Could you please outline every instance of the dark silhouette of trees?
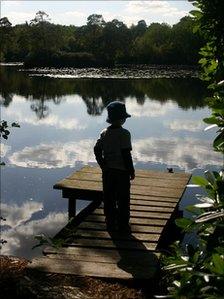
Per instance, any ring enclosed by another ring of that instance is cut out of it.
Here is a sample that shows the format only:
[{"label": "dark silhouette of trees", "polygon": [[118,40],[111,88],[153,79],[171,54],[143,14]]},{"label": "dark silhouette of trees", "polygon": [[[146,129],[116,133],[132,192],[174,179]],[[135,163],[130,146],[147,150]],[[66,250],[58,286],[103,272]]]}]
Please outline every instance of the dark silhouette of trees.
[{"label": "dark silhouette of trees", "polygon": [[9,20],[5,16],[0,21],[1,49],[1,61],[25,61],[25,66],[57,66],[55,67],[68,66],[78,67],[87,66],[111,66],[115,64],[137,64],[141,63],[146,64],[196,64],[198,60],[198,52],[202,44],[202,38],[200,34],[193,34],[193,20],[189,17],[184,17],[176,24],[172,26],[165,24],[153,23],[148,26],[144,20],[140,20],[136,25],[132,25],[129,29],[123,22],[115,19],[106,23],[102,15],[96,14],[90,15],[87,19],[87,24],[81,27],[57,25],[51,23],[48,14],[43,11],[38,11],[32,20],[23,24],[12,26]]}]

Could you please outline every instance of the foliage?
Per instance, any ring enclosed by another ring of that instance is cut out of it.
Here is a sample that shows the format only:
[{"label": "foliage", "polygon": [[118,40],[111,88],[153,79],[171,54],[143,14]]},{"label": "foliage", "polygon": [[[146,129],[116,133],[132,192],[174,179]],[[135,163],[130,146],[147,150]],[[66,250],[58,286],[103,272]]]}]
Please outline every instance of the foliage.
[{"label": "foliage", "polygon": [[217,133],[218,133],[216,137],[213,142],[213,146],[215,150],[220,152],[224,154],[224,98],[222,97],[216,92],[213,97],[214,103],[215,104],[211,103],[212,112],[210,117],[204,119],[204,122],[211,125],[206,128],[207,130],[211,128],[216,127],[218,128]]},{"label": "foliage", "polygon": [[33,67],[37,65],[42,67],[50,65],[56,67],[82,67],[86,65],[93,67],[97,65],[96,59],[94,58],[93,54],[84,52],[80,53],[74,52],[58,52],[54,53],[53,51],[48,51],[48,53],[44,52],[37,52],[37,51],[27,55],[25,62],[25,66],[28,67]]},{"label": "foliage", "polygon": [[65,66],[93,66],[92,59],[82,59],[81,55],[79,65],[73,55],[77,56],[86,53],[93,56],[94,61],[94,65],[107,65],[132,63],[185,64],[195,64],[198,59],[198,52],[202,43],[202,39],[200,33],[195,35],[192,31],[193,25],[193,20],[189,17],[185,17],[172,27],[166,24],[153,23],[148,26],[144,20],[140,20],[136,25],[132,25],[129,29],[123,22],[115,19],[106,23],[102,15],[94,14],[90,15],[87,19],[87,24],[83,26],[70,26],[58,25],[51,23],[48,15],[43,11],[38,11],[32,20],[23,24],[12,26],[8,19],[4,16],[0,21],[1,53],[1,60],[10,61],[25,61],[28,68],[32,65],[43,66],[43,62],[49,66],[61,66],[59,62],[55,62],[55,56],[66,56],[64,67]]},{"label": "foliage", "polygon": [[[12,126],[8,125],[7,121],[3,120],[1,120],[0,123],[0,139],[1,137],[7,140],[10,133],[9,128],[12,127],[20,127],[18,123],[14,122],[10,125]],[[1,166],[5,165],[5,163],[1,161],[0,163],[0,167]]]},{"label": "foliage", "polygon": [[[223,298],[224,290],[224,236],[223,232],[224,226],[224,165],[220,172],[214,172],[205,171],[205,177],[194,177],[193,182],[204,189],[208,196],[197,195],[199,203],[188,207],[187,210],[191,212],[193,217],[192,219],[186,218],[177,219],[176,224],[185,232],[194,232],[197,236],[197,244],[194,246],[187,244],[185,251],[178,242],[172,246],[170,255],[164,258],[165,270],[168,271],[169,279],[172,286],[168,287],[169,297],[190,299],[197,298],[204,298],[208,299]],[[204,35],[206,42],[205,46],[201,49],[200,54],[202,57],[199,62],[202,69],[201,78],[208,83],[208,88],[213,92],[208,100],[211,111],[211,116],[204,119],[205,123],[209,124],[206,130],[217,126],[217,135],[213,142],[213,148],[224,156],[224,86],[223,82],[224,66],[224,33],[223,35],[224,22],[222,14],[224,7],[223,1],[219,0],[210,1],[206,0],[196,0],[192,3],[198,8],[191,13],[194,15],[196,26],[195,31],[199,31]]]},{"label": "foliage", "polygon": [[47,234],[44,233],[40,235],[35,235],[34,238],[35,240],[39,242],[31,248],[33,249],[46,245],[48,245],[57,249],[61,248],[64,244],[65,244],[66,240],[58,238],[54,238],[47,235]]},{"label": "foliage", "polygon": [[224,292],[224,237],[223,233],[224,223],[224,171],[214,172],[205,171],[205,178],[201,177],[194,177],[193,181],[207,191],[207,196],[198,195],[199,203],[188,207],[187,210],[193,214],[193,219],[185,218],[177,219],[176,224],[185,232],[197,232],[198,240],[198,244],[194,246],[188,244],[184,252],[178,242],[172,246],[172,254],[164,259],[165,269],[169,273],[172,286],[168,289],[173,298],[221,298]]}]

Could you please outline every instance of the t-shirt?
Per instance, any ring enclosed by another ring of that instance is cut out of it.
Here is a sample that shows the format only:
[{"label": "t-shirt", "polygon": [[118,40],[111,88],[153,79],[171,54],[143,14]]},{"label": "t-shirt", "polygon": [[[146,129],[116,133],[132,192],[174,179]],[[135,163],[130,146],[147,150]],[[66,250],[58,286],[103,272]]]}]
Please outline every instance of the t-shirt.
[{"label": "t-shirt", "polygon": [[101,132],[100,137],[97,141],[96,146],[98,146],[102,148],[104,159],[105,162],[108,168],[113,168],[117,169],[126,170],[122,156],[121,151],[123,149],[127,149],[132,150],[131,140],[131,136],[129,131],[128,130],[121,127],[115,128],[108,127]]}]

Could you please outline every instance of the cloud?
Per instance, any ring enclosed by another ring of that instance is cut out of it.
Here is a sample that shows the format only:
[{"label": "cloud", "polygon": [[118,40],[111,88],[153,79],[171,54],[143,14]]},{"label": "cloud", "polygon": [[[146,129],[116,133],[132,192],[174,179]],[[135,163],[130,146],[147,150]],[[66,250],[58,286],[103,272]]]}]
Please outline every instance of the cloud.
[{"label": "cloud", "polygon": [[[9,21],[13,23],[13,25],[18,24],[25,23],[26,21],[28,22],[32,19],[34,18],[35,14],[32,12],[13,11],[8,11],[6,15],[9,20]],[[12,2],[14,2],[13,0]]]},{"label": "cloud", "polygon": [[172,6],[168,1],[158,1],[152,0],[150,1],[129,1],[127,5],[126,6],[126,11],[132,14],[150,14],[154,13],[155,14],[172,15],[176,15],[180,16],[188,14],[187,13],[187,12],[182,10],[178,10],[177,8]]},{"label": "cloud", "polygon": [[43,168],[52,169],[50,168],[74,167],[77,163],[81,163],[85,164],[89,162],[95,162],[94,156],[93,152],[94,140],[90,139],[84,139],[84,140],[72,142],[65,143],[61,143],[41,144],[37,146],[31,147],[26,147],[22,150],[14,153],[8,158],[10,163],[14,165],[22,167],[35,168]]},{"label": "cloud", "polygon": [[1,215],[7,220],[3,223],[13,228],[17,227],[23,223],[29,220],[34,213],[43,209],[43,204],[39,202],[33,201],[27,201],[22,204],[22,206],[18,206],[17,204],[12,204],[10,205],[5,203],[1,203]]},{"label": "cloud", "polygon": [[87,15],[85,12],[77,11],[65,11],[67,12],[59,13],[52,13],[52,21],[55,23],[65,24],[69,25],[72,24],[84,24],[86,23]]},{"label": "cloud", "polygon": [[202,121],[186,120],[175,120],[165,125],[168,127],[172,130],[175,131],[181,131],[183,130],[193,132],[201,131],[205,126],[203,125]]},{"label": "cloud", "polygon": [[[149,1],[127,1],[121,4],[117,4],[116,1],[110,1],[107,3],[103,3],[101,7],[96,10],[93,5],[86,7],[77,1],[76,11],[70,4],[65,2],[61,8],[59,13],[57,3],[57,8],[43,4],[37,10],[37,6],[30,7],[25,3],[28,1],[3,1],[2,11],[9,19],[13,24],[20,23],[24,23],[25,21],[29,21],[34,18],[36,11],[39,9],[46,11],[50,16],[51,22],[69,25],[71,24],[80,26],[86,24],[86,20],[88,16],[94,13],[102,14],[106,21],[110,21],[115,18],[124,22],[129,26],[134,23],[135,25],[140,19],[145,19],[148,24],[152,22],[165,22],[173,24],[177,22],[183,16],[187,15],[188,11],[178,8],[171,2],[175,1],[160,1],[153,0]],[[13,2],[18,2],[18,12],[15,8]],[[117,11],[115,10],[117,6]]]},{"label": "cloud", "polygon": [[144,105],[140,105],[135,101],[132,100],[134,99],[127,99],[126,101],[126,105],[128,113],[135,117],[155,117],[166,114],[172,110],[173,110],[177,107],[176,106],[173,102],[169,101],[166,102],[165,105],[155,101],[146,101],[145,100]]},{"label": "cloud", "polygon": [[[7,255],[11,255],[22,256],[27,258],[31,258],[37,254],[38,250],[31,250],[34,245],[38,242],[34,240],[34,236],[44,233],[49,236],[53,237],[62,227],[64,227],[67,222],[67,213],[58,212],[60,213],[49,213],[47,217],[38,220],[26,222],[26,216],[23,220],[23,224],[19,225],[14,228],[4,230],[1,234],[1,238],[7,241],[7,243],[3,245],[1,250],[1,254]],[[26,215],[25,211],[20,214]],[[40,254],[42,249],[38,249]],[[26,208],[25,204],[23,208]]]},{"label": "cloud", "polygon": [[219,154],[213,151],[208,141],[204,141],[199,139],[187,138],[158,138],[150,137],[152,138],[140,139],[135,141],[133,145],[133,156],[135,163],[141,162],[146,163],[150,162],[166,164],[172,166],[177,166],[187,171],[192,170],[195,168],[204,168],[209,165],[222,165],[222,159]]},{"label": "cloud", "polygon": [[127,23],[129,26],[134,23],[134,24],[138,21],[142,19],[145,19],[148,24],[152,23],[153,22],[164,22],[172,24],[176,23],[181,18],[187,15],[188,11],[178,9],[177,7],[172,6],[172,4],[167,1],[162,1],[153,0],[149,1],[129,1],[126,5],[126,7],[123,16],[123,21]]}]

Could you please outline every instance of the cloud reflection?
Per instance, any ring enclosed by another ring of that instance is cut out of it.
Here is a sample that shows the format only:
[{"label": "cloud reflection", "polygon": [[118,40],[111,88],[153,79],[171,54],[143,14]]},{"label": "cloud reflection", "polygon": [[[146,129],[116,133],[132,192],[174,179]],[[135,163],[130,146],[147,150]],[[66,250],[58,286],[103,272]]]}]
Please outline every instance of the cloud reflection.
[{"label": "cloud reflection", "polygon": [[9,227],[14,228],[18,226],[22,223],[28,221],[34,213],[43,209],[43,203],[38,202],[34,201],[27,201],[22,204],[22,206],[18,206],[17,204],[12,204],[10,205],[5,203],[1,203],[1,215],[7,220],[3,223]]},{"label": "cloud reflection", "polygon": [[133,154],[135,163],[140,162],[146,163],[149,162],[164,163],[170,165],[177,166],[187,171],[191,170],[195,168],[204,168],[209,165],[221,165],[222,161],[221,155],[213,151],[209,142],[202,140],[190,138],[153,138],[140,139],[135,142],[133,146],[134,150]]},{"label": "cloud reflection", "polygon": [[160,102],[149,100],[151,101],[146,101],[145,100],[144,105],[140,105],[135,101],[132,100],[134,99],[130,99],[126,100],[126,105],[128,113],[135,117],[156,117],[161,115],[165,115],[172,110],[174,110],[176,108],[176,104],[170,101],[168,101],[164,104],[158,103]]},{"label": "cloud reflection", "polygon": [[9,151],[11,148],[11,147],[1,142],[0,145],[0,157],[5,157],[5,156]]},{"label": "cloud reflection", "polygon": [[[204,168],[208,165],[221,165],[222,160],[219,154],[213,151],[209,142],[208,141],[192,138],[161,138],[149,137],[151,138],[138,139],[133,142],[133,156],[135,163],[146,163],[150,162],[159,163],[176,166],[185,170],[191,170],[195,168]],[[76,142],[62,143],[41,144],[34,147],[25,147],[23,150],[13,153],[9,158],[10,163],[17,166],[32,168],[51,168],[74,167],[77,163],[86,164],[90,162],[95,162],[93,151],[95,140],[91,139],[87,139]]]},{"label": "cloud reflection", "polygon": [[193,132],[201,131],[205,126],[202,121],[188,120],[175,120],[166,125],[170,128],[168,129],[170,129],[174,131],[181,131],[183,130]]},{"label": "cloud reflection", "polygon": [[[24,213],[20,213],[26,217],[20,219],[21,225],[2,231],[1,238],[8,241],[3,245],[1,250],[1,254],[6,255],[11,255],[22,256],[27,258],[31,258],[37,254],[38,251],[41,255],[41,248],[38,250],[31,250],[34,245],[38,242],[34,240],[34,236],[40,234],[44,233],[50,236],[54,236],[67,222],[67,213],[49,213],[45,218],[33,221],[25,222],[27,220],[26,213],[26,208],[24,204]],[[9,213],[11,210],[9,208]]]},{"label": "cloud reflection", "polygon": [[79,119],[72,117],[66,117],[63,115],[52,114],[45,118],[38,119],[38,122],[34,115],[29,116],[25,116],[22,110],[12,111],[14,110],[8,110],[10,111],[6,111],[6,115],[11,117],[12,119],[16,119],[20,124],[23,123],[30,124],[36,126],[44,125],[45,126],[51,126],[59,129],[74,130],[72,129],[80,130],[85,129],[87,126],[82,123]]},{"label": "cloud reflection", "polygon": [[60,168],[69,166],[74,167],[76,163],[83,162],[81,163],[95,162],[94,156],[93,152],[94,140],[90,139],[85,139],[77,142],[61,143],[41,144],[37,146],[33,147],[25,147],[23,150],[13,153],[9,158],[10,163],[14,165],[22,167],[35,168]]}]

